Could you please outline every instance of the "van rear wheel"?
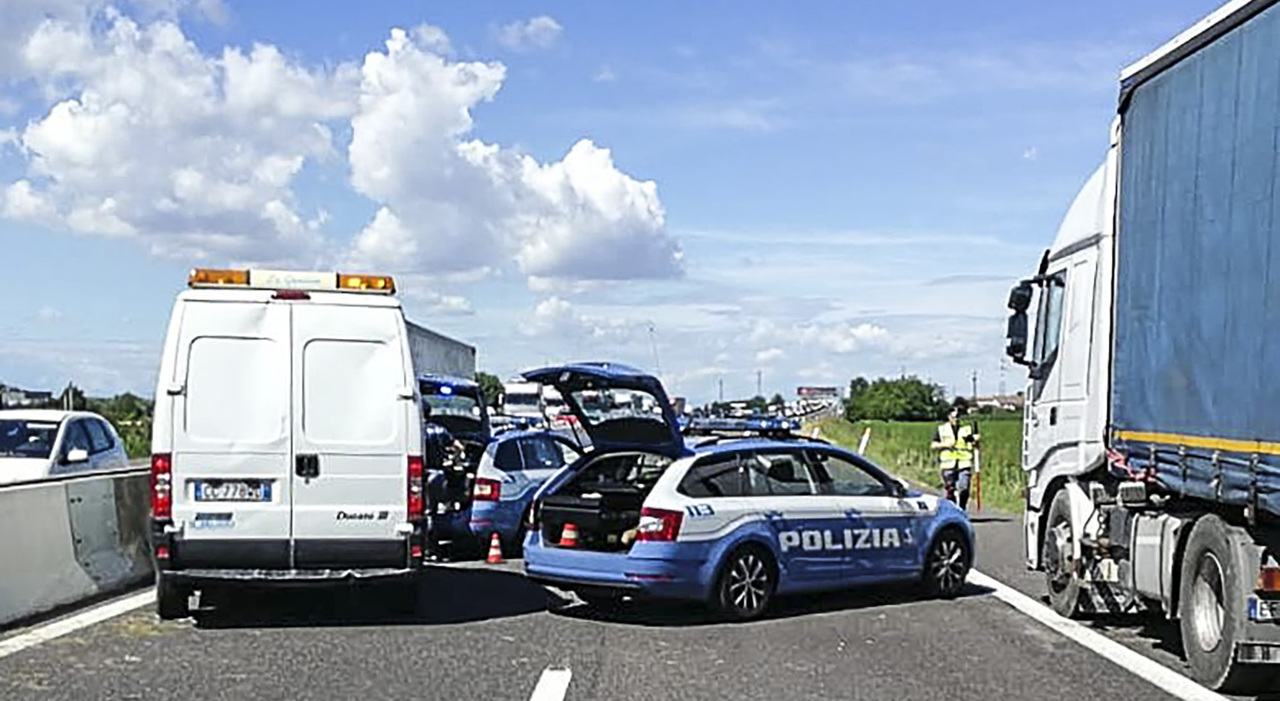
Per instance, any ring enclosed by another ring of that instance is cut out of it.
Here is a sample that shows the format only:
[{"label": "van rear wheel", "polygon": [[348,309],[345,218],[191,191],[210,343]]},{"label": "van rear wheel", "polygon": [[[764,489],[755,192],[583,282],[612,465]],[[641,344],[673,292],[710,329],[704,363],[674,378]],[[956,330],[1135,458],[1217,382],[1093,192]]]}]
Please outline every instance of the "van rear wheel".
[{"label": "van rear wheel", "polygon": [[189,603],[190,589],[175,582],[173,578],[161,573],[157,575],[156,592],[157,615],[162,620],[174,620],[184,618],[190,615]]}]

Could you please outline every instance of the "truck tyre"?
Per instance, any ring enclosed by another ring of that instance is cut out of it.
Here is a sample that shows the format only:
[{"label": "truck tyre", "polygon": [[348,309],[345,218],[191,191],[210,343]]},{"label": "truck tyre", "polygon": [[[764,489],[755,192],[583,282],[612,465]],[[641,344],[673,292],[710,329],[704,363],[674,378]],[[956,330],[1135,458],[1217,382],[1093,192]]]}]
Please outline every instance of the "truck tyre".
[{"label": "truck tyre", "polygon": [[1238,663],[1234,660],[1235,643],[1242,639],[1245,626],[1243,602],[1235,600],[1240,575],[1227,530],[1228,526],[1216,515],[1207,515],[1196,521],[1182,557],[1179,590],[1179,615],[1183,648],[1194,678],[1202,684],[1225,693],[1246,694],[1266,690],[1273,676],[1267,669]]},{"label": "truck tyre", "polygon": [[162,620],[172,620],[184,618],[190,615],[188,600],[191,592],[187,588],[176,583],[172,577],[159,573],[157,577],[156,605],[158,617]]},{"label": "truck tyre", "polygon": [[1057,492],[1051,504],[1043,533],[1041,555],[1050,602],[1055,612],[1064,617],[1073,618],[1079,610],[1081,582],[1075,562],[1072,558],[1074,536],[1071,521],[1070,498],[1065,488]]},{"label": "truck tyre", "polygon": [[735,620],[749,620],[761,617],[768,607],[777,584],[776,568],[770,555],[761,546],[748,544],[740,547],[732,552],[722,565],[713,594],[713,606],[719,613]]}]

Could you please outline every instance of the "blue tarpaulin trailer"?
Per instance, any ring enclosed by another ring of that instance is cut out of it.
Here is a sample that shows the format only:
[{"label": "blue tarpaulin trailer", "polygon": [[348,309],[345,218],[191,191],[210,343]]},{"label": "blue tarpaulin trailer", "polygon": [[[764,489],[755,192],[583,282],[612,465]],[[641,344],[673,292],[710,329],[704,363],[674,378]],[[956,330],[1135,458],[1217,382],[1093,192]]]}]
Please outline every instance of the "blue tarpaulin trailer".
[{"label": "blue tarpaulin trailer", "polygon": [[1172,491],[1192,497],[1251,507],[1280,517],[1280,186],[1276,179],[1280,158],[1280,5],[1257,1],[1249,18],[1185,57],[1172,56],[1173,64],[1132,75],[1122,86],[1123,139],[1121,146],[1111,410],[1112,444],[1127,455],[1131,467],[1154,470],[1156,478]]}]

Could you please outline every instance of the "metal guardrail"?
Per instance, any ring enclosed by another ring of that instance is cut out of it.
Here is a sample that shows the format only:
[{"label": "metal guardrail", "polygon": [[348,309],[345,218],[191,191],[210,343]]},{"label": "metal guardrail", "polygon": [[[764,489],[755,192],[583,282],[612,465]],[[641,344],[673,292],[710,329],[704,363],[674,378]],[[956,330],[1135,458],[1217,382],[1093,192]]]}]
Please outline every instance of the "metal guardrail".
[{"label": "metal guardrail", "polygon": [[94,470],[89,470],[45,477],[37,479],[0,483],[0,490],[23,487],[70,482],[91,478],[145,474],[149,472],[149,461],[131,461],[129,467]]}]

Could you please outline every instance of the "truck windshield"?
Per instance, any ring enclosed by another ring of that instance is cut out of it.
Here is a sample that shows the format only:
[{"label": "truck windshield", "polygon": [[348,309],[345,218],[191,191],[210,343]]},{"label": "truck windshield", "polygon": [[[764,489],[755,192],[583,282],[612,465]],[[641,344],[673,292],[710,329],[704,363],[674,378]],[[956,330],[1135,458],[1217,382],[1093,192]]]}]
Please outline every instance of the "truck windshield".
[{"label": "truck windshield", "polygon": [[0,456],[48,459],[52,453],[58,430],[59,424],[55,422],[46,422],[4,419],[0,421]]}]

